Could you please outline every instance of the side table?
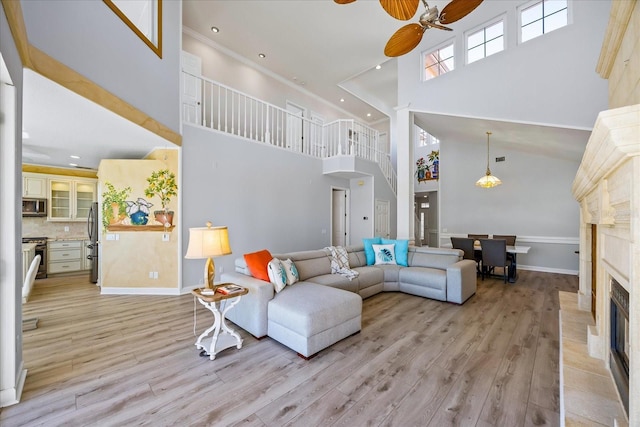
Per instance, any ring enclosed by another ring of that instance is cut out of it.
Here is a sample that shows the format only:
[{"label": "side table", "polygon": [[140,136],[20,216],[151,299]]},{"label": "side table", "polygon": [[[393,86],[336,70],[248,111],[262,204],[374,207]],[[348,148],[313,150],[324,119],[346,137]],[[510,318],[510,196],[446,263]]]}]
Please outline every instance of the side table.
[{"label": "side table", "polygon": [[[239,349],[242,347],[242,340],[237,332],[230,328],[226,323],[225,314],[237,304],[240,300],[241,296],[248,293],[248,289],[242,287],[242,290],[228,295],[216,292],[212,295],[202,295],[202,289],[195,289],[191,291],[202,305],[212,312],[214,317],[214,324],[210,327],[199,336],[195,344],[197,349],[203,349],[204,355],[208,355],[210,360],[214,360],[216,355],[223,350],[235,346]],[[208,347],[203,342],[212,331],[213,333],[210,344]]]}]

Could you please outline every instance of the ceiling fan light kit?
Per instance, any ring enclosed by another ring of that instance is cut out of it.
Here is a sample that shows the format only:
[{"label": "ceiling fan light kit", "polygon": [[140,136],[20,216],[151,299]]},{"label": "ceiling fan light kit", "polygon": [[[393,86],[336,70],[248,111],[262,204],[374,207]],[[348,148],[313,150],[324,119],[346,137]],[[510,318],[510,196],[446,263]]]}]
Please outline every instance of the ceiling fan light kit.
[{"label": "ceiling fan light kit", "polygon": [[[464,17],[480,5],[483,0],[453,0],[444,7],[443,12],[439,14],[436,6],[430,8],[426,0],[421,0],[426,10],[420,16],[417,24],[409,24],[402,27],[393,34],[386,44],[384,51],[385,55],[391,57],[401,56],[413,50],[420,42],[425,31],[430,28],[435,28],[448,31],[453,30],[443,25],[452,23]],[[390,16],[400,20],[408,20],[414,16],[418,8],[419,0],[379,0],[383,8]],[[340,5],[354,2],[356,0],[333,0]]]}]

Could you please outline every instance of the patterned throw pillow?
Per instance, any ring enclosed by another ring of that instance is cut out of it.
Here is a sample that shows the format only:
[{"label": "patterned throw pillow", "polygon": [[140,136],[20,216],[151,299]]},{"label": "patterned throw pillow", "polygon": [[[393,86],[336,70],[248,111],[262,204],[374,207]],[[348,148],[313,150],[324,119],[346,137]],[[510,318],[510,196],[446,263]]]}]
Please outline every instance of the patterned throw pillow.
[{"label": "patterned throw pillow", "polygon": [[292,285],[298,281],[299,281],[299,274],[295,265],[291,259],[285,260],[280,260],[286,274],[286,285]]},{"label": "patterned throw pillow", "polygon": [[273,258],[267,265],[267,269],[270,282],[274,285],[274,288],[277,293],[281,291],[287,284],[285,268],[277,258]]},{"label": "patterned throw pillow", "polygon": [[372,245],[374,251],[375,257],[375,265],[379,265],[390,264],[395,265],[397,264],[395,256],[395,244],[379,245]]}]

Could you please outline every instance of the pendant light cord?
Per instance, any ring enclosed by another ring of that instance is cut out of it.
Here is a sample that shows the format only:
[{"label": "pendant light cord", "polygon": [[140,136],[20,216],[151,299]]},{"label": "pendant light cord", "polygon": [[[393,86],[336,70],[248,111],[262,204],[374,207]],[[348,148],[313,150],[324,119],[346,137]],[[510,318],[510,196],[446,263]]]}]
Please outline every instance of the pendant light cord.
[{"label": "pendant light cord", "polygon": [[491,172],[489,166],[489,137],[491,133],[492,132],[487,131],[487,169],[486,175],[491,175]]}]

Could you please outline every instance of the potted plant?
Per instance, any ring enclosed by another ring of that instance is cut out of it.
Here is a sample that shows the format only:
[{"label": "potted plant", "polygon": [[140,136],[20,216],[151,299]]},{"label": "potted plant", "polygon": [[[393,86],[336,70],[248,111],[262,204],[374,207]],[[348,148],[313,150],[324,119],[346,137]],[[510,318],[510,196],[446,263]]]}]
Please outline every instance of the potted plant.
[{"label": "potted plant", "polygon": [[121,222],[126,216],[126,210],[127,206],[126,201],[131,191],[131,187],[127,187],[119,191],[109,182],[105,182],[106,191],[102,192],[102,223],[105,230],[107,229],[110,224],[116,224]]},{"label": "potted plant", "polygon": [[430,167],[425,160],[424,157],[422,157],[416,161],[416,170],[415,174],[419,182],[428,179],[429,177],[430,172],[429,171]]},{"label": "potted plant", "polygon": [[429,160],[432,164],[433,169],[432,174],[432,178],[437,179],[438,179],[439,171],[439,150],[432,150],[428,157]]},{"label": "potted plant", "polygon": [[167,209],[173,195],[177,196],[177,187],[175,174],[167,169],[160,170],[152,172],[151,176],[147,178],[148,186],[145,190],[145,195],[148,197],[153,197],[157,195],[161,199],[162,211],[154,211],[155,220],[167,227],[171,226],[172,224],[174,212]]},{"label": "potted plant", "polygon": [[149,208],[154,205],[139,197],[136,201],[126,201],[126,211],[131,221],[131,225],[146,225],[148,221]]}]

